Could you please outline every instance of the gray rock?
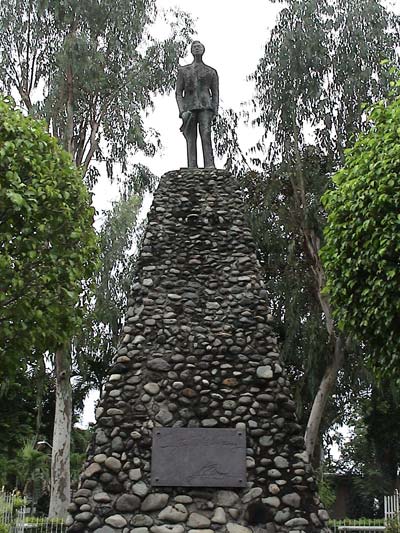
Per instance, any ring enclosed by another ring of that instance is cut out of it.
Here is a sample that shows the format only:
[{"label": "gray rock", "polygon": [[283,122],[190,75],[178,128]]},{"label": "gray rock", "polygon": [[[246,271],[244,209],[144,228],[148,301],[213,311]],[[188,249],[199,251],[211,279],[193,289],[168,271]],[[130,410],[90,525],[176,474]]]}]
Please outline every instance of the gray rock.
[{"label": "gray rock", "polygon": [[262,489],[259,487],[255,487],[246,492],[242,498],[242,502],[245,503],[247,503],[259,497],[262,493]]},{"label": "gray rock", "polygon": [[88,524],[88,528],[91,530],[101,527],[102,523],[102,521],[99,516],[95,516]]},{"label": "gray rock", "polygon": [[122,438],[119,436],[117,436],[113,438],[111,443],[111,447],[114,452],[121,452],[124,450],[124,446]]},{"label": "gray rock", "polygon": [[199,513],[193,512],[194,513],[190,513],[189,518],[187,522],[187,526],[191,528],[201,529],[203,528],[207,528],[210,524],[211,522],[209,518]]},{"label": "gray rock", "polygon": [[186,507],[182,504],[176,503],[178,504],[168,506],[159,513],[158,518],[164,521],[176,523],[186,521],[188,514]]},{"label": "gray rock", "polygon": [[152,395],[156,395],[160,392],[160,388],[158,384],[156,383],[151,382],[144,385],[144,389],[148,394]]},{"label": "gray rock", "polygon": [[128,524],[126,520],[122,515],[118,514],[114,514],[116,515],[112,515],[105,519],[105,523],[110,526],[116,528],[121,528]]},{"label": "gray rock", "polygon": [[114,472],[119,472],[121,469],[121,463],[117,458],[113,457],[108,457],[105,462],[104,465],[105,463],[106,468]]},{"label": "gray rock", "polygon": [[104,430],[98,428],[95,433],[95,440],[96,444],[100,446],[105,444],[108,442],[108,438],[104,431]]},{"label": "gray rock", "polygon": [[289,464],[289,463],[286,458],[279,456],[278,456],[274,458],[274,462],[275,466],[279,469],[284,469],[288,468]]},{"label": "gray rock", "polygon": [[93,517],[93,513],[89,512],[85,511],[87,512],[83,512],[79,513],[75,516],[75,520],[79,521],[80,522],[89,522]]},{"label": "gray rock", "polygon": [[155,417],[155,420],[160,423],[160,424],[165,425],[172,421],[173,419],[173,415],[166,407],[162,407]]},{"label": "gray rock", "polygon": [[149,491],[149,487],[143,481],[139,481],[132,486],[132,492],[138,496],[142,498],[146,496],[147,495]]},{"label": "gray rock", "polygon": [[284,495],[282,498],[282,502],[286,505],[296,508],[300,507],[301,499],[300,495],[296,493],[291,493]]},{"label": "gray rock", "polygon": [[98,454],[94,456],[93,460],[97,463],[101,464],[104,463],[107,457],[105,454]]},{"label": "gray rock", "polygon": [[184,526],[180,525],[170,525],[164,524],[166,525],[154,526],[150,528],[151,533],[184,533],[185,529]]},{"label": "gray rock", "polygon": [[218,423],[219,422],[215,419],[205,419],[201,421],[201,425],[204,427],[213,427],[217,425]]},{"label": "gray rock", "polygon": [[102,503],[108,503],[111,501],[111,497],[105,492],[100,492],[95,494],[94,494],[93,498],[95,502]]},{"label": "gray rock", "polygon": [[165,493],[152,493],[147,496],[143,502],[141,506],[141,510],[147,512],[159,510],[164,508],[168,504],[169,495]]},{"label": "gray rock", "polygon": [[285,526],[290,528],[303,527],[308,525],[309,523],[310,522],[306,519],[301,517],[297,517],[291,519],[286,522],[285,521]]},{"label": "gray rock", "polygon": [[269,447],[273,445],[273,437],[268,435],[269,436],[262,436],[259,440],[260,445],[264,447]]},{"label": "gray rock", "polygon": [[273,377],[273,372],[272,368],[268,365],[266,366],[261,366],[257,368],[256,374],[259,378],[264,379],[272,379]]},{"label": "gray rock", "polygon": [[150,516],[142,514],[135,514],[131,520],[131,524],[136,527],[149,527],[153,524],[153,520]]},{"label": "gray rock", "polygon": [[130,533],[148,533],[149,531],[150,530],[146,527],[138,527],[136,528],[132,528],[130,531]]},{"label": "gray rock", "polygon": [[274,521],[280,524],[284,523],[290,518],[291,512],[288,508],[286,508],[282,510],[278,510],[274,517]]},{"label": "gray rock", "polygon": [[225,507],[233,507],[239,499],[239,497],[235,492],[226,490],[222,490],[218,491],[216,496],[216,500],[215,500],[217,505]]},{"label": "gray rock", "polygon": [[274,496],[270,497],[264,498],[263,497],[262,502],[272,507],[277,508],[280,506],[280,500],[278,497]]},{"label": "gray rock", "polygon": [[171,369],[171,365],[164,359],[160,358],[152,358],[154,359],[150,359],[147,363],[147,367],[152,370],[157,371],[165,372],[170,370]]},{"label": "gray rock", "polygon": [[318,515],[319,519],[325,522],[329,520],[329,515],[325,509],[322,509],[318,510]]},{"label": "gray rock", "polygon": [[211,519],[211,522],[219,524],[225,524],[227,521],[225,510],[221,507],[217,507]]},{"label": "gray rock", "polygon": [[88,466],[85,470],[83,474],[84,477],[89,478],[90,478],[102,471],[102,467],[97,463],[92,463],[92,464]]},{"label": "gray rock", "polygon": [[107,526],[104,526],[94,530],[94,533],[115,533],[115,529],[111,527]]},{"label": "gray rock", "polygon": [[175,502],[184,504],[188,504],[193,502],[193,498],[187,495],[177,495],[174,499]]},{"label": "gray rock", "polygon": [[129,494],[123,494],[115,501],[115,510],[123,512],[132,512],[139,508],[141,503],[140,498],[135,495]]},{"label": "gray rock", "polygon": [[252,531],[251,529],[244,526],[240,525],[236,523],[228,522],[230,523],[227,523],[226,527],[229,533],[252,533]]},{"label": "gray rock", "polygon": [[136,468],[134,469],[129,470],[129,479],[133,481],[137,481],[142,478],[141,468]]}]

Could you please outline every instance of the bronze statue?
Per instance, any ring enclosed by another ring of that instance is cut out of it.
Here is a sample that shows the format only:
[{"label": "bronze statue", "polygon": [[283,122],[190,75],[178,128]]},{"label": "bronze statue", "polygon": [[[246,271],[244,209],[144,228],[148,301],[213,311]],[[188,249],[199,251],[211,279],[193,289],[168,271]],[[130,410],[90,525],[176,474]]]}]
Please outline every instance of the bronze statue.
[{"label": "bronze statue", "polygon": [[204,45],[198,41],[194,41],[191,46],[191,52],[194,58],[193,63],[179,68],[176,86],[176,98],[179,110],[179,114],[183,122],[180,128],[187,142],[187,156],[189,168],[197,168],[197,126],[199,129],[203,151],[204,167],[215,167],[211,140],[211,127],[213,119],[218,113],[219,97],[219,84],[217,70],[204,64],[202,59],[205,49]]}]

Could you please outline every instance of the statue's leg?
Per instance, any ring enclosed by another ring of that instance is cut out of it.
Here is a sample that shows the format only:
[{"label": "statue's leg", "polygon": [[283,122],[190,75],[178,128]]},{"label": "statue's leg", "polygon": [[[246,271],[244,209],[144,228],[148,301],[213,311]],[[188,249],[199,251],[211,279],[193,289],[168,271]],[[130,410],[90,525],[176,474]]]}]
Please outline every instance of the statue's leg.
[{"label": "statue's leg", "polygon": [[213,112],[209,110],[203,110],[198,112],[199,116],[199,127],[203,150],[204,166],[206,168],[208,167],[215,168],[211,138],[211,125],[213,116]]},{"label": "statue's leg", "polygon": [[192,118],[187,128],[185,137],[187,142],[187,159],[189,168],[198,168],[197,157],[197,113],[193,112]]}]

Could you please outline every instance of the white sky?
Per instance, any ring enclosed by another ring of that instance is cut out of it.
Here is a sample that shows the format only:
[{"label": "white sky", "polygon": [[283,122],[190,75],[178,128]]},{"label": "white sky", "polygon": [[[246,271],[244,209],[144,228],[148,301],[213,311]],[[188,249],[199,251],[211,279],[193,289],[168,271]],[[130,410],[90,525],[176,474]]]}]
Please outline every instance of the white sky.
[{"label": "white sky", "polygon": [[[250,100],[253,95],[253,84],[245,80],[255,69],[259,60],[263,54],[263,48],[275,23],[276,17],[283,4],[273,4],[266,0],[249,0],[245,2],[237,0],[159,0],[159,6],[165,9],[177,7],[190,13],[195,20],[196,33],[194,38],[200,40],[205,46],[204,62],[218,70],[220,85],[220,106],[240,111],[240,103]],[[174,95],[156,97],[154,110],[146,119],[146,124],[160,132],[163,149],[154,158],[148,158],[138,155],[136,160],[147,165],[156,175],[161,175],[168,171],[186,166],[186,151],[185,140],[179,129],[181,123]],[[118,197],[118,186],[109,184],[107,178],[102,178],[95,189],[94,205],[98,211],[110,208],[111,202]],[[93,391],[86,402],[82,422],[82,427],[94,421],[94,405],[99,393]],[[241,131],[241,140],[245,148],[257,141],[257,136],[249,128]],[[163,33],[165,29],[161,23],[152,33]],[[189,50],[183,64],[191,63],[192,57]],[[216,165],[222,167],[221,162],[216,161]]]}]

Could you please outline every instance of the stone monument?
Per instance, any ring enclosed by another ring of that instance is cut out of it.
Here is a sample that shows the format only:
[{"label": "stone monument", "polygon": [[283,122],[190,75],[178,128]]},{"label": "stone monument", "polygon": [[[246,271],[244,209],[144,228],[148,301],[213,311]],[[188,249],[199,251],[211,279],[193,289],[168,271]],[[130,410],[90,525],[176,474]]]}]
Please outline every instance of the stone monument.
[{"label": "stone monument", "polygon": [[199,128],[203,151],[204,167],[211,168],[215,167],[211,139],[211,127],[213,118],[218,114],[219,98],[219,83],[217,71],[205,64],[202,59],[205,49],[204,45],[198,41],[193,41],[191,49],[194,58],[192,63],[179,68],[176,86],[176,98],[182,123],[181,130],[186,140],[187,146],[187,163],[189,168],[197,168],[197,129]]},{"label": "stone monument", "polygon": [[[129,300],[120,345],[113,361],[96,414],[97,421],[78,489],[74,494],[67,523],[70,533],[90,532],[101,533],[317,533],[326,530],[328,516],[318,497],[313,472],[305,450],[302,429],[297,421],[288,378],[280,357],[255,246],[245,218],[241,193],[233,176],[223,170],[190,168],[165,173],[155,194]],[[183,66],[178,79],[178,101],[185,126],[189,110],[194,124],[208,124],[208,133],[218,100],[218,81],[215,72],[201,63],[199,73],[215,85],[201,108],[190,108],[200,93],[189,91],[191,75]],[[201,58],[204,47],[196,42],[192,47],[195,58]],[[211,166],[212,152],[206,138],[205,161]],[[193,145],[188,142],[189,158],[193,156]]]},{"label": "stone monument", "polygon": [[[169,172],[163,176],[152,207],[131,293],[120,345],[98,408],[96,429],[77,491],[70,506],[69,532],[126,533],[250,533],[256,529],[271,532],[318,532],[326,527],[327,514],[320,503],[311,467],[304,446],[302,430],[296,419],[290,384],[280,357],[254,243],[243,213],[242,199],[234,178],[223,170],[194,169]],[[233,462],[240,462],[244,453],[245,474],[228,465],[233,451],[238,454]],[[157,470],[156,446],[161,449],[161,464],[176,465],[165,472]],[[198,462],[208,451],[213,459]],[[217,433],[228,430],[226,438]]]}]

